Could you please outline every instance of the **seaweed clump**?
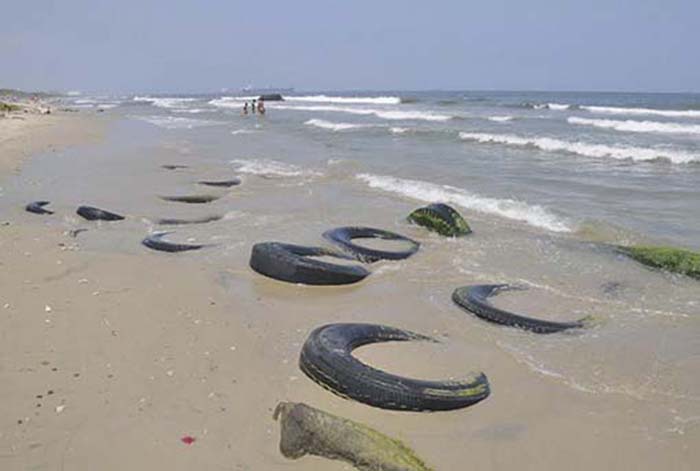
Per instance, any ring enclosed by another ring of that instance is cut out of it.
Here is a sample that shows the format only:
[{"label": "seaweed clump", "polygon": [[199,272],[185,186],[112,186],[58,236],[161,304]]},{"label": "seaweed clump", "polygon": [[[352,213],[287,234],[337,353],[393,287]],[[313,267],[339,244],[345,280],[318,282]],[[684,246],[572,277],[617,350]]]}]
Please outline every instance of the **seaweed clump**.
[{"label": "seaweed clump", "polygon": [[348,462],[361,471],[432,471],[412,450],[400,441],[389,437],[371,428],[359,423],[321,411],[302,403],[281,402],[275,409],[273,418],[281,420],[281,432],[280,451],[286,458],[297,459],[307,454]]},{"label": "seaweed clump", "polygon": [[415,210],[408,216],[408,220],[444,236],[453,237],[457,237],[466,235],[472,232],[470,227],[461,215],[453,207],[440,203],[435,203]]},{"label": "seaweed clump", "polygon": [[628,247],[619,247],[620,252],[645,265],[665,270],[674,273],[682,274],[696,279],[700,279],[700,253],[678,248],[661,246],[632,246]]}]

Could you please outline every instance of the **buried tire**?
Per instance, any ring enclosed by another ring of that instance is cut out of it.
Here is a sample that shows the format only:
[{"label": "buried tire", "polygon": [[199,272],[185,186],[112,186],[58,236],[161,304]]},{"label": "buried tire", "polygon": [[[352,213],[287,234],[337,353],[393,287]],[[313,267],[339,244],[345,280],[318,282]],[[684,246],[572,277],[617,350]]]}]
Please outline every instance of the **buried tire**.
[{"label": "buried tire", "polygon": [[[420,243],[402,235],[385,230],[366,227],[342,227],[329,230],[323,233],[323,237],[329,241],[339,246],[344,250],[359,260],[369,264],[383,259],[392,260],[401,260],[409,257],[418,251]],[[374,249],[361,246],[354,243],[353,240],[359,238],[374,238],[383,240],[400,241],[408,242],[411,246],[407,249],[403,250],[393,251]]]},{"label": "buried tire", "polygon": [[310,378],[321,386],[342,397],[349,398],[379,408],[395,410],[418,411],[429,411],[452,410],[466,407],[485,399],[490,393],[488,380],[483,373],[475,373],[465,380],[457,381],[428,381],[408,378],[384,372],[364,364],[352,356],[352,351],[358,347],[374,343],[392,341],[412,341],[416,340],[433,341],[430,337],[383,325],[350,323],[348,324],[330,324],[315,329],[309,336],[302,349],[299,362],[300,369]]},{"label": "buried tire", "polygon": [[457,237],[467,235],[472,232],[468,224],[459,213],[455,209],[448,205],[440,203],[436,203],[414,210],[407,218],[409,221],[426,228],[441,235],[451,237]]},{"label": "buried tire", "polygon": [[360,281],[369,275],[369,271],[358,265],[347,265],[335,264],[318,260],[311,257],[331,256],[343,259],[348,258],[329,250],[318,247],[310,247],[274,242],[266,242],[253,245],[249,266],[255,271],[263,275],[282,281],[312,285],[339,285],[355,283]]},{"label": "buried tire", "polygon": [[568,322],[557,322],[533,318],[512,313],[493,306],[488,300],[489,297],[504,291],[523,289],[507,284],[496,284],[494,285],[474,285],[457,288],[453,293],[452,298],[457,305],[486,321],[502,325],[518,328],[540,334],[548,334],[570,329],[586,327],[592,321],[590,316],[576,321]]}]

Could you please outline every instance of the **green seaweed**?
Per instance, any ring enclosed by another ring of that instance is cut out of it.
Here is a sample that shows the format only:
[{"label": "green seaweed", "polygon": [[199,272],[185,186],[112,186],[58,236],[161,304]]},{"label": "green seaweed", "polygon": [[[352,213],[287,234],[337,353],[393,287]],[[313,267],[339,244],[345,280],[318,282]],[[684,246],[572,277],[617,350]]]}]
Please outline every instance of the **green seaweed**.
[{"label": "green seaweed", "polygon": [[453,237],[463,236],[472,232],[468,224],[458,212],[452,208],[446,205],[440,205],[444,211],[450,213],[448,218],[442,213],[434,208],[437,205],[430,205],[415,210],[408,216],[408,220],[444,236]]},{"label": "green seaweed", "polygon": [[682,274],[693,278],[700,279],[700,253],[678,248],[661,246],[631,246],[629,247],[618,247],[621,252],[635,260],[645,265],[665,270],[674,273]]},{"label": "green seaweed", "polygon": [[280,451],[286,458],[297,459],[307,454],[345,461],[362,471],[432,471],[412,450],[400,441],[389,437],[367,426],[314,408],[302,403],[281,402],[275,409],[273,417],[281,420],[281,432]]},{"label": "green seaweed", "polygon": [[15,104],[3,102],[0,102],[0,112],[9,112],[22,110],[20,106]]}]

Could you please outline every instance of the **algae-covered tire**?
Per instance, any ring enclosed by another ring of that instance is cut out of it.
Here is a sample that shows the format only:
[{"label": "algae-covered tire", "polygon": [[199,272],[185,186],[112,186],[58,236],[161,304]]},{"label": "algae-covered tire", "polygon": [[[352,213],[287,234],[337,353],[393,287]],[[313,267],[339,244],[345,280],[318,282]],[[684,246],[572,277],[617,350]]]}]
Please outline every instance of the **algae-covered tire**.
[{"label": "algae-covered tire", "polygon": [[115,221],[123,220],[126,218],[124,216],[104,210],[98,208],[87,206],[80,206],[76,211],[76,213],[85,219],[92,221],[96,220]]},{"label": "algae-covered tire", "polygon": [[25,210],[32,213],[37,214],[54,214],[54,212],[44,207],[50,204],[50,201],[35,201],[30,203],[25,206]]},{"label": "algae-covered tire", "polygon": [[422,226],[443,236],[456,237],[462,236],[472,233],[471,229],[468,224],[456,210],[450,206],[440,203],[435,203],[415,210],[408,216],[408,220],[418,225]]},{"label": "algae-covered tire", "polygon": [[546,334],[558,332],[569,329],[586,327],[589,318],[585,318],[571,322],[557,322],[538,319],[515,314],[495,307],[488,301],[489,297],[504,291],[523,289],[506,284],[497,284],[495,285],[474,285],[457,288],[453,293],[452,298],[457,305],[474,314],[481,319],[498,324],[518,328],[540,334]]},{"label": "algae-covered tire", "polygon": [[319,247],[310,247],[274,242],[265,242],[254,245],[251,253],[250,267],[260,274],[283,281],[313,285],[341,285],[355,283],[360,281],[369,275],[369,271],[359,265],[344,265],[325,262],[311,257],[330,256],[345,259],[350,258]]},{"label": "algae-covered tire", "polygon": [[671,247],[657,246],[632,246],[628,247],[617,247],[618,251],[643,264],[655,268],[665,270],[669,272],[682,274],[693,278],[700,279],[700,253],[688,250]]},{"label": "algae-covered tire", "polygon": [[[366,227],[342,227],[329,230],[323,233],[323,237],[333,243],[338,245],[344,250],[359,260],[369,264],[383,259],[392,260],[401,260],[409,257],[418,251],[420,244],[409,238],[389,231]],[[360,246],[354,243],[353,240],[358,238],[376,238],[384,240],[403,241],[410,243],[410,248],[403,250],[392,251],[373,249]]]},{"label": "algae-covered tire", "polygon": [[486,398],[490,392],[488,380],[483,373],[474,373],[464,380],[458,381],[430,381],[407,378],[387,373],[364,364],[352,356],[352,351],[358,347],[378,342],[423,340],[432,341],[431,338],[408,331],[381,325],[357,323],[327,324],[314,330],[305,342],[300,355],[299,366],[306,375],[321,386],[342,397],[349,398],[375,407],[394,410],[417,411],[437,411],[458,409],[472,405]]}]

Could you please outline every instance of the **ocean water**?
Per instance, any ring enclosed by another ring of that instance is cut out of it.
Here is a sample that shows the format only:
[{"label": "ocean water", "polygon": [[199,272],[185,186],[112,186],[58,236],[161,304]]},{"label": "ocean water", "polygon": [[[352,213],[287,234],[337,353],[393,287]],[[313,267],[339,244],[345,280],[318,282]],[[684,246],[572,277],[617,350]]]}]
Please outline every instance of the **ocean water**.
[{"label": "ocean water", "polygon": [[363,93],[309,92],[286,97],[284,102],[267,102],[267,116],[239,116],[242,104],[253,97],[224,95],[107,97],[74,99],[80,106],[113,107],[109,112],[154,125],[171,133],[190,137],[196,128],[201,140],[229,142],[234,135],[230,151],[235,157],[261,161],[253,167],[265,173],[265,161],[275,160],[298,166],[308,172],[325,172],[334,164],[355,170],[353,177],[376,191],[419,202],[442,200],[494,217],[520,221],[542,231],[614,234],[628,238],[700,248],[700,95],[686,94],[472,92],[401,92]]},{"label": "ocean water", "polygon": [[[521,453],[546,449],[552,454],[534,453],[550,467],[568,467],[578,449],[596,449],[580,464],[607,469],[612,461],[625,469],[696,469],[700,434],[700,282],[648,269],[614,252],[608,245],[645,242],[700,248],[700,96],[680,94],[469,92],[311,92],[268,103],[266,116],[239,114],[247,97],[227,95],[82,97],[70,98],[85,111],[103,108],[112,121],[105,141],[33,159],[18,176],[6,182],[0,208],[19,217],[27,200],[50,199],[57,215],[40,221],[70,229],[89,227],[78,237],[83,250],[125,252],[143,257],[172,256],[193,260],[229,290],[236,314],[260,329],[274,346],[263,369],[277,372],[284,357],[284,377],[270,376],[270,391],[284,391],[283,398],[264,392],[262,402],[296,397],[320,404],[329,393],[300,381],[291,386],[282,379],[299,375],[293,360],[306,333],[323,322],[373,321],[446,336],[434,362],[416,361],[426,353],[376,357],[381,365],[408,374],[446,378],[476,367],[491,377],[494,397],[470,410],[469,421],[458,415],[433,415],[417,424],[394,415],[385,418],[400,430],[411,429],[417,442],[437,449],[446,436],[471,443],[470,455],[486,467],[496,450],[475,428],[501,424],[523,427],[529,431],[508,445]],[[373,264],[368,279],[355,286],[329,289],[291,286],[262,278],[247,267],[252,244],[267,240],[323,246],[322,231],[341,225],[367,225],[400,232],[421,242],[421,250],[407,261]],[[540,336],[487,324],[455,307],[450,298],[453,288],[467,284],[506,282],[523,284],[528,290],[499,295],[495,304],[528,315],[565,321],[592,315],[599,321],[594,329],[562,335]],[[458,240],[442,238],[407,223],[405,217],[415,207],[438,201],[453,204],[471,224],[474,234]],[[154,253],[138,243],[147,233],[168,230],[170,240],[212,244],[200,251],[177,255]],[[88,204],[125,214],[129,218],[117,224],[87,224],[72,214],[77,204]],[[212,194],[221,198],[205,206],[164,202],[159,195]],[[158,218],[199,218],[212,215],[223,219],[206,224],[161,226]],[[197,185],[198,180],[228,179],[241,176],[242,185],[224,190]],[[457,469],[465,457],[457,452],[436,455],[445,469]],[[577,440],[552,448],[548,444],[576,429]],[[523,454],[515,453],[501,469],[514,469]],[[269,462],[264,469],[284,469],[284,463]],[[187,165],[184,169],[164,170],[164,164]]]}]

